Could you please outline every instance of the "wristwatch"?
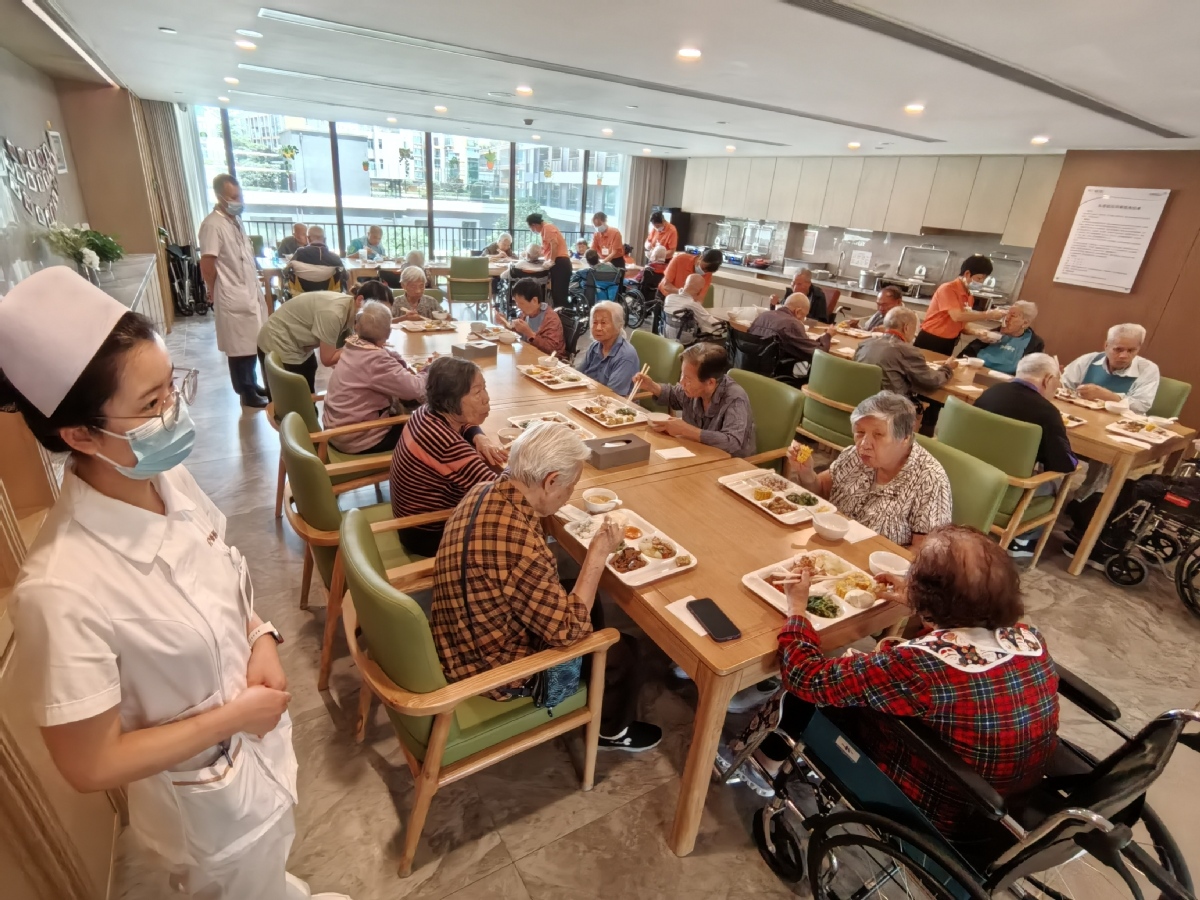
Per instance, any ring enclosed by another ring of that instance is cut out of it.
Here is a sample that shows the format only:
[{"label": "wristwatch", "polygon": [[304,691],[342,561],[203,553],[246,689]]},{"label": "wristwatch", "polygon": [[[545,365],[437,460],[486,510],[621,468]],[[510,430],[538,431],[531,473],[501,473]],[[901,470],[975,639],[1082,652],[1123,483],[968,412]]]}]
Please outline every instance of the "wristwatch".
[{"label": "wristwatch", "polygon": [[266,634],[270,634],[277,644],[281,644],[285,641],[281,634],[269,620],[255,628],[248,636],[248,642],[252,647],[259,638]]}]

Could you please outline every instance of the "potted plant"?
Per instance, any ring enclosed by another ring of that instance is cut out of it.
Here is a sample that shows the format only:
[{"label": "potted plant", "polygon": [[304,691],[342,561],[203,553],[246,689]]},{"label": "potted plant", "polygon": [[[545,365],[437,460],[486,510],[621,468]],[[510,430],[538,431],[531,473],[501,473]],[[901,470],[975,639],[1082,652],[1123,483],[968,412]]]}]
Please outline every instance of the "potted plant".
[{"label": "potted plant", "polygon": [[86,233],[83,228],[55,225],[46,234],[47,240],[53,250],[60,256],[74,262],[79,273],[93,283],[98,284],[98,269],[100,261],[96,252],[87,246]]},{"label": "potted plant", "polygon": [[124,255],[124,249],[114,237],[92,229],[83,232],[86,247],[94,253],[107,272],[111,272],[113,262],[120,260]]}]

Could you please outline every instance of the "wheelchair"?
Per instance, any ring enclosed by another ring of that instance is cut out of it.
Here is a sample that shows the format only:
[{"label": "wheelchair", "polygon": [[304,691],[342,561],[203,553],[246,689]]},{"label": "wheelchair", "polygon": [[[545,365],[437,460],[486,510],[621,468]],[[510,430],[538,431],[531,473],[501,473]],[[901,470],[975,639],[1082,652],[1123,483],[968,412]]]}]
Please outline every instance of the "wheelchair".
[{"label": "wheelchair", "polygon": [[[932,771],[947,778],[979,813],[980,828],[971,827],[969,843],[951,843],[846,734],[871,727],[872,710],[817,708],[798,742],[782,731],[774,731],[790,748],[789,756],[773,779],[751,755],[771,730],[755,733],[727,767],[718,764],[714,777],[725,782],[735,773],[771,786],[775,796],[753,819],[753,832],[761,857],[780,878],[793,883],[806,879],[816,900],[886,900],[917,897],[935,900],[1107,900],[1118,897],[1196,900],[1185,860],[1163,823],[1145,802],[1146,792],[1163,771],[1178,743],[1200,753],[1200,733],[1184,734],[1185,726],[1200,721],[1200,711],[1166,711],[1132,736],[1114,724],[1121,714],[1109,699],[1059,665],[1059,694],[1122,737],[1125,743],[1102,761],[1062,739],[1045,777],[1033,790],[1004,799],[922,722],[888,717],[889,725]],[[742,766],[753,767],[752,779]]]},{"label": "wheelchair", "polygon": [[728,337],[728,325],[721,322],[715,331],[705,332],[701,330],[694,313],[690,310],[685,309],[678,312],[663,312],[661,336],[674,340],[687,347],[699,342],[726,344]]},{"label": "wheelchair", "polygon": [[621,302],[624,270],[616,269],[612,277],[606,278],[598,277],[593,269],[582,270],[579,280],[573,278],[569,288],[566,306],[586,318],[597,301],[612,301]]}]

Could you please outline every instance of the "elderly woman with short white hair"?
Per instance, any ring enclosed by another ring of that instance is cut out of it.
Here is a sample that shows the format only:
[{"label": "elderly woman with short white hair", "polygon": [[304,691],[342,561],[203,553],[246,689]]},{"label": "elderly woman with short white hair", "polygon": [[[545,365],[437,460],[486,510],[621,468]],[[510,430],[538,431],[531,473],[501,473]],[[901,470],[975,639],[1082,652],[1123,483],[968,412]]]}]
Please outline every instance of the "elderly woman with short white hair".
[{"label": "elderly woman with short white hair", "polygon": [[[590,453],[573,431],[562,425],[544,422],[531,427],[511,445],[507,468],[496,481],[477,485],[466,494],[447,522],[436,558],[430,626],[446,678],[451,683],[505,665],[548,648],[567,647],[604,625],[596,591],[608,557],[622,540],[622,529],[608,517],[594,531],[578,576],[569,593],[560,580],[556,558],[547,543],[541,523],[568,502]],[[640,681],[635,639],[626,635],[608,651],[599,745],[632,751],[650,749],[661,739],[661,728],[634,720]],[[534,687],[524,678],[489,694],[493,700],[505,701],[530,696]]]},{"label": "elderly woman with short white hair", "polygon": [[624,308],[616,301],[600,301],[593,306],[591,317],[591,333],[594,341],[588,348],[583,362],[578,368],[584,374],[622,396],[627,396],[632,389],[633,377],[640,371],[641,364],[636,351],[623,334],[624,320]]},{"label": "elderly woman with short white hair", "polygon": [[489,257],[497,257],[511,259],[515,258],[515,254],[512,252],[513,238],[511,234],[506,232],[499,235],[496,241],[486,247],[482,254]]},{"label": "elderly woman with short white hair", "polygon": [[862,401],[850,415],[855,443],[842,451],[827,470],[816,474],[810,454],[803,463],[796,462],[800,446],[794,442],[789,452],[788,474],[810,491],[830,500],[843,513],[897,544],[918,548],[927,533],[940,526],[950,524],[952,507],[950,482],[940,463],[913,439],[918,418],[912,401],[896,392],[882,391]]},{"label": "elderly woman with short white hair", "polygon": [[532,243],[520,257],[516,264],[516,268],[522,271],[535,272],[541,272],[545,271],[547,267],[543,258],[543,249],[541,244],[537,243]]},{"label": "elderly woman with short white hair", "polygon": [[1125,401],[1133,413],[1145,414],[1153,404],[1159,388],[1160,373],[1157,365],[1139,355],[1147,334],[1144,326],[1134,323],[1113,325],[1108,331],[1104,351],[1086,353],[1067,365],[1062,378],[1063,387],[1076,391],[1087,400]]},{"label": "elderly woman with short white hair", "polygon": [[407,266],[400,272],[401,294],[395,297],[392,308],[393,321],[415,321],[423,319],[433,318],[435,313],[444,312],[440,302],[435,296],[425,293],[426,285],[426,277],[423,270],[415,266]]}]

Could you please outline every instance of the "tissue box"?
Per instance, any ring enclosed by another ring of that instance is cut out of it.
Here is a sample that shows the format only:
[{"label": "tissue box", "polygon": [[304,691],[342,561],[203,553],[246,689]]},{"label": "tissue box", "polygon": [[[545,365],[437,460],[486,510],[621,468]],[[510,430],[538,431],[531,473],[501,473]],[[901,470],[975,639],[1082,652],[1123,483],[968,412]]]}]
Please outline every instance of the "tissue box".
[{"label": "tissue box", "polygon": [[649,443],[642,438],[629,434],[622,434],[613,436],[588,440],[583,443],[591,450],[590,464],[597,469],[605,469],[648,461],[651,447]]},{"label": "tissue box", "polygon": [[497,344],[484,340],[452,344],[451,349],[451,356],[470,359],[489,358],[495,359],[497,355]]}]

